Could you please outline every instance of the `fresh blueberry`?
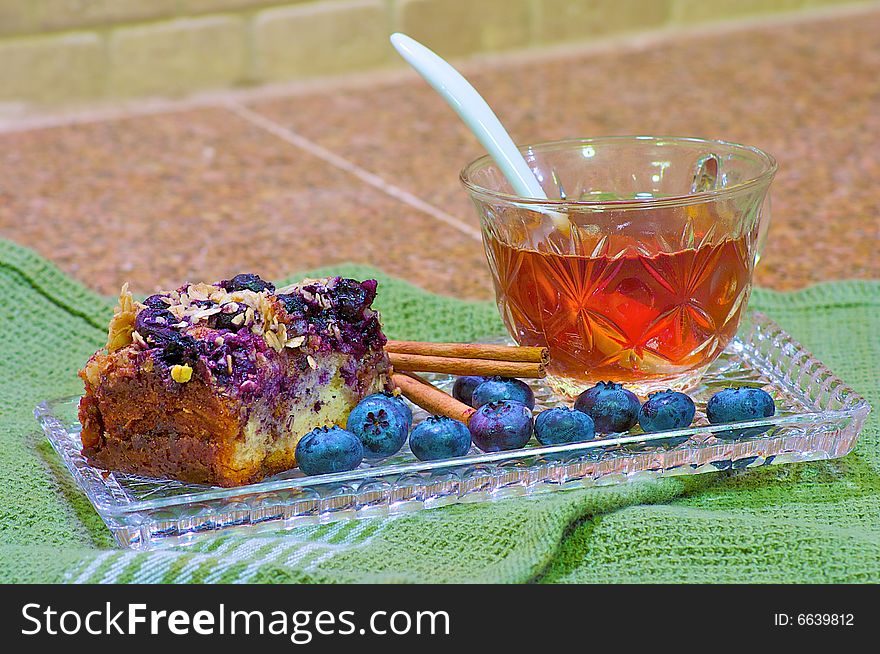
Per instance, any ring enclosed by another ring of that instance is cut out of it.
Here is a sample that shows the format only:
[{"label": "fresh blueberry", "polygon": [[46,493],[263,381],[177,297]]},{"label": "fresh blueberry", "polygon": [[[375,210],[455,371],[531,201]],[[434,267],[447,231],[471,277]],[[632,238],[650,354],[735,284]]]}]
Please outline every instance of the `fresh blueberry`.
[{"label": "fresh blueberry", "polygon": [[412,410],[402,396],[383,391],[383,392],[376,394],[392,403],[400,411],[407,421],[408,428],[411,428],[413,420],[413,415]]},{"label": "fresh blueberry", "polygon": [[359,438],[350,432],[336,426],[316,428],[301,438],[295,449],[295,458],[301,470],[308,475],[316,475],[353,470],[361,464],[364,456],[364,448]]},{"label": "fresh blueberry", "polygon": [[691,424],[696,412],[695,404],[691,398],[684,393],[666,390],[651,394],[640,410],[638,419],[640,425],[645,432],[655,432],[686,428]]},{"label": "fresh blueberry", "polygon": [[393,403],[401,413],[405,420],[407,428],[407,434],[412,427],[413,421],[413,415],[412,410],[402,396],[384,392],[381,395]]},{"label": "fresh blueberry", "polygon": [[406,440],[409,430],[409,421],[397,401],[381,394],[374,394],[363,399],[350,413],[345,428],[359,438],[363,444],[365,458],[373,460],[388,457],[400,450]]},{"label": "fresh blueberry", "polygon": [[455,381],[452,390],[452,394],[454,398],[472,407],[472,398],[474,389],[488,379],[488,377],[482,376],[460,376]]},{"label": "fresh blueberry", "polygon": [[503,400],[498,402],[490,402],[479,407],[469,420],[469,428],[474,442],[483,452],[491,452],[516,449],[523,447],[530,439],[533,428],[532,411],[524,404],[508,400]]},{"label": "fresh blueberry", "polygon": [[534,393],[528,384],[518,379],[501,377],[491,377],[473,389],[472,400],[472,407],[477,408],[490,402],[498,402],[504,400],[509,400],[521,403],[530,409],[534,409],[535,403]]},{"label": "fresh blueberry", "polygon": [[407,434],[412,427],[413,417],[411,409],[401,396],[386,392],[380,392],[365,397],[361,402],[374,401],[390,403],[393,408],[400,413],[406,424]]},{"label": "fresh blueberry", "polygon": [[[706,415],[711,424],[720,424],[756,420],[773,416],[775,412],[775,406],[772,396],[762,389],[747,387],[725,389],[713,395],[706,406]],[[758,427],[751,429],[738,429],[715,432],[715,437],[731,440],[748,436],[754,436],[766,432],[770,427]]]},{"label": "fresh blueberry", "polygon": [[222,282],[223,288],[229,292],[248,290],[258,293],[267,290],[274,293],[275,286],[271,283],[264,280],[256,274],[238,274],[230,280]]},{"label": "fresh blueberry", "polygon": [[469,451],[471,443],[471,435],[466,425],[458,420],[443,416],[431,416],[415,427],[412,432],[409,439],[410,449],[417,458],[423,461],[438,460],[463,456]]},{"label": "fresh blueberry", "polygon": [[593,387],[581,393],[574,404],[574,408],[587,414],[593,419],[596,431],[602,433],[625,432],[635,425],[638,420],[640,403],[636,395],[619,384],[610,381],[598,383]]},{"label": "fresh blueberry", "polygon": [[[686,394],[669,390],[652,393],[640,409],[638,419],[640,425],[645,432],[659,432],[686,428],[692,423],[696,410],[693,400]],[[677,437],[663,440],[670,445],[676,445],[686,441],[688,437]]]},{"label": "fresh blueberry", "polygon": [[540,412],[535,420],[534,428],[536,439],[543,445],[554,445],[588,441],[593,440],[595,436],[594,422],[590,416],[580,411],[564,407],[557,407]]}]

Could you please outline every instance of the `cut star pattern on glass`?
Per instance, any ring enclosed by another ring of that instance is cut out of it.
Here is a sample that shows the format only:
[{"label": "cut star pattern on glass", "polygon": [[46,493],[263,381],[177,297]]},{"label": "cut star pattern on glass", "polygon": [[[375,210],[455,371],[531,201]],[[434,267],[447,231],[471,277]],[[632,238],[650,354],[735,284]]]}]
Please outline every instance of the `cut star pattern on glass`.
[{"label": "cut star pattern on glass", "polygon": [[731,339],[749,286],[748,243],[730,239],[711,244],[705,234],[697,234],[692,227],[678,238],[698,243],[700,247],[668,252],[650,252],[644,243],[627,242],[610,256],[612,238],[600,237],[601,249],[581,235],[572,237],[591,255],[566,254],[564,244],[551,242],[543,250],[510,247],[487,232],[487,258],[495,281],[499,308],[510,333],[522,344],[549,346],[551,353],[551,373],[597,379],[612,378],[627,381],[626,375],[669,375],[706,365]]}]

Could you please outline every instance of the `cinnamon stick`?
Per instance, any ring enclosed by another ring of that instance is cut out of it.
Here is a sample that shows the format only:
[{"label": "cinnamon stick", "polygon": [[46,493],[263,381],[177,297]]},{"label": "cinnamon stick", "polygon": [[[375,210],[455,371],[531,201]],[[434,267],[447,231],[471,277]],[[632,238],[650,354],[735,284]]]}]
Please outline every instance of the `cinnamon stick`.
[{"label": "cinnamon stick", "polygon": [[457,358],[539,363],[549,363],[549,351],[546,347],[512,346],[496,344],[464,343],[443,343],[389,340],[385,347],[386,351],[405,354],[448,357]]},{"label": "cinnamon stick", "polygon": [[432,415],[443,415],[460,421],[467,425],[470,417],[476,410],[437,388],[419,376],[412,374],[393,373],[392,378],[393,383],[399,387],[402,394],[415,404],[419,406]]},{"label": "cinnamon stick", "polygon": [[458,375],[472,375],[499,376],[521,378],[542,378],[546,375],[545,364],[538,362],[527,362],[461,358],[388,352],[388,356],[391,364],[395,370],[411,372],[431,372]]}]

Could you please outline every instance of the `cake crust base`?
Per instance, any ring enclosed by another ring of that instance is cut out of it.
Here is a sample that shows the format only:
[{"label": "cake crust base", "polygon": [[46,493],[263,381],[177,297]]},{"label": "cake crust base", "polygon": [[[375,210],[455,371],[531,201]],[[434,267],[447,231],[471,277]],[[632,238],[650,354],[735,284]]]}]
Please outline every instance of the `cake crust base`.
[{"label": "cake crust base", "polygon": [[[387,359],[382,352],[370,354],[360,361],[355,388],[347,386],[337,373],[331,379],[339,383],[321,387],[325,395],[306,389],[312,409],[290,413],[286,404],[258,402],[245,406],[240,399],[226,396],[204,378],[208,375],[197,367],[191,380],[184,384],[174,383],[148,366],[128,348],[112,353],[96,353],[82,372],[87,390],[79,405],[83,453],[90,462],[100,468],[131,474],[225,487],[245,485],[296,467],[295,446],[300,437],[315,427],[334,424],[344,427],[349,412],[364,394],[388,390]],[[262,425],[266,418],[271,427]]]},{"label": "cake crust base", "polygon": [[[193,379],[190,383],[171,386],[155,374],[138,371],[125,356],[97,355],[89,364],[103,370],[100,383],[83,397],[80,406],[83,452],[90,461],[105,469],[152,477],[177,479],[182,481],[227,486],[242,485],[286,468],[248,470],[235,468],[230,465],[237,436],[241,433],[242,421],[210,386],[200,379]],[[290,461],[288,467],[295,465],[295,461]]]}]

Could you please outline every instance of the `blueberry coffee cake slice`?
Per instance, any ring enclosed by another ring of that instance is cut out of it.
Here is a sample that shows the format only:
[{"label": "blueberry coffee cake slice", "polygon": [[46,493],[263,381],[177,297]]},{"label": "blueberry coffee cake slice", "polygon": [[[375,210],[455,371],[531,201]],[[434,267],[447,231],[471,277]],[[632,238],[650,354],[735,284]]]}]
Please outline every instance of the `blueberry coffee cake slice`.
[{"label": "blueberry coffee cake slice", "polygon": [[80,373],[86,385],[79,409],[84,453],[92,464],[108,470],[229,487],[253,482],[296,466],[294,451],[299,438],[318,426],[344,425],[350,410],[366,395],[391,388],[390,371],[379,314],[371,308],[377,288],[376,280],[359,281],[343,278],[310,279],[279,289],[255,275],[244,274],[213,284],[187,284],[174,291],[152,295],[139,304],[124,286],[110,326],[107,347],[94,354]]}]

